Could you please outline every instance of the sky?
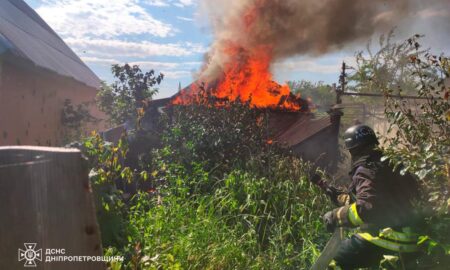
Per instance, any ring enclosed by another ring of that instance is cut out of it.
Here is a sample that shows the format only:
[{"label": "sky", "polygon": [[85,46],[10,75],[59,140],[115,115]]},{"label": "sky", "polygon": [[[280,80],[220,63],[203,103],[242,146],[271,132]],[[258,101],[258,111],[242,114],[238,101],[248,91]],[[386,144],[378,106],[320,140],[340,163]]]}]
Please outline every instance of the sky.
[{"label": "sky", "polygon": [[[36,11],[94,72],[101,79],[110,83],[114,80],[111,71],[111,65],[124,63],[137,64],[145,71],[153,69],[164,74],[165,78],[159,88],[159,93],[156,98],[169,97],[177,92],[180,84],[184,87],[189,85],[193,80],[194,75],[202,65],[203,58],[213,40],[213,35],[208,23],[198,10],[198,0],[24,0]],[[337,83],[342,60],[354,64],[354,52],[358,50],[364,50],[364,43],[353,47],[314,58],[305,56],[294,57],[274,64],[273,69],[276,81],[283,83],[289,80],[309,80],[314,82]],[[449,46],[439,47],[444,43],[441,36],[431,34],[431,40],[438,44],[437,49],[443,51],[448,51]],[[427,24],[417,26],[415,30],[427,30]],[[450,12],[441,11],[440,15],[449,18]],[[415,34],[412,30],[407,32],[405,36]],[[424,19],[433,12],[423,14]]]}]

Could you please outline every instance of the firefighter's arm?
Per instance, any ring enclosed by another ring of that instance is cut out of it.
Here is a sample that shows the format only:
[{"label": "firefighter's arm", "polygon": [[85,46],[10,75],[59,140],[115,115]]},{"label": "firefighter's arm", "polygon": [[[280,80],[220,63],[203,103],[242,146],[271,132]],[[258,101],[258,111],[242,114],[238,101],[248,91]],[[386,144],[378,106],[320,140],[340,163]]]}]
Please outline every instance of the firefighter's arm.
[{"label": "firefighter's arm", "polygon": [[322,177],[316,173],[310,177],[310,181],[324,191],[334,204],[338,206],[342,206],[350,203],[350,197],[349,195],[346,191],[341,188],[330,185],[329,183],[322,179]]},{"label": "firefighter's arm", "polygon": [[371,212],[373,208],[376,190],[373,183],[374,176],[372,171],[363,167],[357,169],[353,178],[355,185],[356,195],[355,193],[356,201],[350,204],[335,209],[328,213],[327,213],[329,221],[331,219],[334,226],[353,227],[357,227],[369,221],[370,221]]}]

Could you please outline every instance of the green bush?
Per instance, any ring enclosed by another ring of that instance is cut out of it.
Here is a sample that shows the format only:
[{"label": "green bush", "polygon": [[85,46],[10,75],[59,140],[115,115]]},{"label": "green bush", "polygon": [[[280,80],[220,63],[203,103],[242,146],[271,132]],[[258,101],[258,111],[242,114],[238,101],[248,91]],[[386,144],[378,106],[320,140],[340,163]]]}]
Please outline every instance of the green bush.
[{"label": "green bush", "polygon": [[116,188],[115,181],[123,177],[131,180],[130,170],[122,165],[122,161],[126,154],[126,150],[127,146],[123,144],[121,140],[117,146],[115,146],[102,140],[99,134],[94,133],[91,137],[86,138],[83,143],[82,149],[90,164],[91,170],[89,175],[95,199],[96,211],[101,233],[103,245],[109,246],[112,245],[123,245],[126,225],[124,218],[126,215],[126,208],[122,196],[122,192]]},{"label": "green bush", "polygon": [[305,167],[298,159],[286,158],[278,161],[278,172],[270,178],[262,178],[240,170],[235,170],[225,176],[212,194],[191,193],[184,182],[190,181],[192,185],[208,181],[209,174],[197,166],[197,173],[187,176],[177,167],[178,173],[171,173],[166,175],[168,181],[174,182],[161,190],[162,197],[148,197],[145,193],[135,197],[128,219],[128,244],[121,250],[110,250],[111,254],[124,255],[128,259],[122,267],[133,269],[140,267],[147,269],[302,269],[308,268],[321,251],[317,244],[326,242],[327,235],[323,231],[320,216],[327,204],[326,199],[311,185],[305,176]]},{"label": "green bush", "polygon": [[[450,263],[450,194],[450,127],[449,123],[450,119],[449,85],[446,85],[450,79],[450,58],[443,54],[437,55],[419,45],[422,35],[415,35],[401,43],[392,42],[393,32],[386,39],[383,35],[380,39],[380,50],[376,52],[357,53],[357,67],[352,79],[356,91],[382,93],[385,97],[385,117],[389,124],[390,137],[383,138],[385,157],[390,159],[396,167],[402,167],[401,173],[411,172],[419,177],[424,200],[417,206],[426,217],[426,225],[423,229],[422,246],[432,256],[424,259],[430,261],[424,263],[426,269],[437,269]],[[406,95],[419,97],[414,99],[408,98],[397,98],[392,96],[406,96]]]},{"label": "green bush", "polygon": [[204,164],[207,169],[218,170],[219,174],[228,170],[234,166],[243,165],[245,161],[251,158],[258,159],[264,158],[269,152],[275,150],[267,142],[270,137],[267,126],[266,115],[264,111],[250,109],[248,103],[232,102],[221,103],[222,107],[215,107],[216,101],[212,99],[187,106],[174,106],[170,114],[170,119],[163,134],[163,140],[166,154],[162,155],[167,162],[173,162],[188,165],[194,161]]},{"label": "green bush", "polygon": [[[132,171],[122,165],[122,160],[126,155],[126,145],[112,146],[101,141],[98,136],[87,140],[84,144],[93,168],[91,175],[96,196],[101,203],[98,212],[104,247],[107,255],[125,256],[124,263],[111,263],[110,269],[307,269],[319,254],[328,237],[322,226],[321,216],[328,204],[327,198],[307,180],[311,166],[268,142],[270,135],[266,131],[265,112],[250,109],[248,104],[230,103],[218,108],[204,103],[173,108],[171,117],[166,120],[162,147],[152,152],[150,165],[144,164],[146,171]],[[129,200],[125,200],[122,193],[113,187],[117,178],[124,178],[133,181],[147,179],[154,182],[156,189],[137,194]]]},{"label": "green bush", "polygon": [[142,71],[138,65],[129,66],[129,64],[121,65],[116,64],[111,66],[112,75],[117,79],[113,84],[109,85],[103,82],[96,98],[97,105],[108,117],[108,122],[111,126],[120,125],[128,121],[137,121],[143,114],[143,109],[145,109],[148,103],[159,90],[154,87],[160,84],[164,77],[163,74],[156,74],[154,70],[150,70],[146,72]]}]

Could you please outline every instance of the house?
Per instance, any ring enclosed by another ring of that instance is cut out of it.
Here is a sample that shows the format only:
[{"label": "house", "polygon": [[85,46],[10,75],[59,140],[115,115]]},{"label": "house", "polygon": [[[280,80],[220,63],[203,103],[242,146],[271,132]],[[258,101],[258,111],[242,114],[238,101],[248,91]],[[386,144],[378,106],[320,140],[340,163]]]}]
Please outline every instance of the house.
[{"label": "house", "polygon": [[[0,5],[0,145],[47,145],[56,146],[62,144],[67,131],[65,126],[62,122],[62,113],[65,101],[69,100],[73,104],[89,103],[89,114],[101,120],[102,115],[93,102],[100,85],[100,80],[46,23],[39,15],[22,0],[1,0]],[[85,127],[83,132],[101,127],[97,123]]]},{"label": "house", "polygon": [[[270,109],[267,114],[268,120],[268,133],[272,134],[272,140],[278,143],[284,148],[292,152],[303,159],[309,161],[322,168],[326,169],[330,172],[336,172],[340,158],[339,139],[340,120],[343,114],[340,109],[333,109],[329,110],[327,115],[317,115],[309,111],[303,111],[293,112]],[[158,124],[160,115],[164,113],[171,114],[170,105],[177,95],[172,96],[172,97],[154,100],[153,99],[149,105],[144,116],[141,120],[141,127],[147,131],[155,131],[160,132]],[[128,129],[126,124],[107,130],[102,133],[104,140],[116,143],[121,137]],[[137,147],[139,151],[148,151],[143,147]],[[152,143],[156,145],[157,138]]]},{"label": "house", "polygon": [[278,112],[272,112],[269,116],[269,128],[274,135],[273,140],[279,143],[286,148],[291,150],[295,154],[305,160],[309,161],[322,168],[326,169],[330,172],[336,172],[340,157],[339,142],[338,140],[341,116],[344,114],[338,109],[331,109],[326,116],[317,116],[312,113],[300,113]]}]

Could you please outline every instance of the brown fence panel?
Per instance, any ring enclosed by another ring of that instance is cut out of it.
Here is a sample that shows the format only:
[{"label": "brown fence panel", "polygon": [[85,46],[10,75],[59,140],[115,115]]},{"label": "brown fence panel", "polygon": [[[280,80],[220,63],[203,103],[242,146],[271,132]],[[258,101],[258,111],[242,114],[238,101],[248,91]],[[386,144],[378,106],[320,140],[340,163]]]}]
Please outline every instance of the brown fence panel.
[{"label": "brown fence panel", "polygon": [[[89,182],[87,169],[79,151],[74,149],[39,147],[0,147],[0,269],[24,269],[25,264],[37,266],[31,269],[105,269],[104,263],[94,262],[102,253],[100,234],[96,220],[92,194]],[[97,258],[87,258],[93,256]]]}]

